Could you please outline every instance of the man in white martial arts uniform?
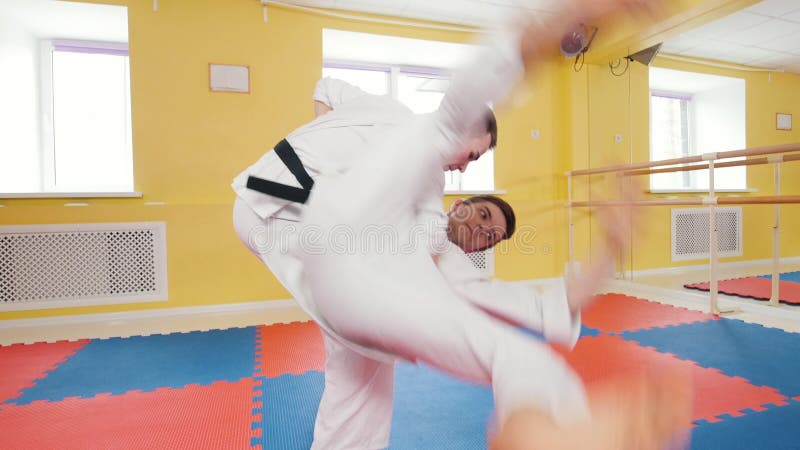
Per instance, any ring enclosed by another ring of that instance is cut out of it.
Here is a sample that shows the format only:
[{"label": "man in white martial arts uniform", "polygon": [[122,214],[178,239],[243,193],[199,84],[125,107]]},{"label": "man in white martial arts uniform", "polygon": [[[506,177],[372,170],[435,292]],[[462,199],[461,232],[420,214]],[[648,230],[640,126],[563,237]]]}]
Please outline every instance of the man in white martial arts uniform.
[{"label": "man in white martial arts uniform", "polygon": [[[304,226],[319,232],[318,241],[332,243],[343,237],[351,237],[355,246],[343,252],[330,247],[312,249],[301,242],[293,249],[302,262],[302,274],[320,321],[343,342],[382,352],[413,362],[422,362],[462,378],[492,385],[501,424],[521,411],[542,411],[546,420],[536,422],[542,430],[566,428],[600,431],[583,424],[604,424],[590,419],[588,403],[580,380],[558,356],[544,344],[531,340],[511,326],[461,298],[437,268],[427,246],[414,241],[413,232],[424,214],[420,206],[428,203],[425,180],[442,167],[464,159],[463,142],[482,137],[477,107],[491,101],[501,101],[523,73],[523,64],[538,56],[564,27],[547,30],[531,25],[519,36],[508,36],[486,49],[478,60],[455,77],[437,112],[396,128],[367,144],[376,149],[358,158],[344,176],[320,176],[302,219]],[[391,378],[377,375],[374,368],[348,363],[349,376],[361,386],[353,393],[375,399],[349,398],[368,408],[333,410],[322,400],[315,430],[314,448],[385,448],[390,414],[378,408],[380,403],[390,406],[391,387],[380,384]],[[616,415],[601,415],[613,429],[592,435],[600,440],[587,442],[587,447],[656,448],[666,441],[685,417],[676,413],[664,422],[654,419],[658,406],[670,404],[665,395],[650,396],[646,387],[647,408],[634,403]],[[401,240],[400,251],[385,251],[359,239],[376,226],[393,226]],[[577,312],[589,297],[559,288],[568,299],[566,311]],[[607,12],[578,1],[583,13],[570,9],[579,19]],[[626,421],[640,411],[646,420],[640,430],[632,430]],[[549,440],[560,436],[547,434]]]},{"label": "man in white martial arts uniform", "polygon": [[[479,106],[502,98],[524,73],[519,44],[512,36],[481,53],[480,62],[455,77],[438,110],[381,136],[381,140],[370,144],[381,148],[358,158],[345,176],[319,177],[304,214],[304,225],[320,229],[323,242],[333,242],[340,227],[349,226],[350,236],[362,236],[371,227],[387,225],[394,226],[403,245],[404,252],[378,252],[367,245],[352,252],[304,251],[301,244],[298,253],[303,263],[303,273],[321,321],[338,336],[349,342],[415,362],[419,361],[468,380],[492,384],[501,421],[512,411],[530,404],[542,405],[559,421],[587,419],[588,409],[581,382],[546,345],[531,341],[520,332],[459,298],[437,269],[428,246],[413,242],[412,229],[419,224],[419,205],[426,204],[430,195],[424,183],[434,172],[463,156],[462,141],[478,135],[474,127],[479,118],[475,112]],[[363,368],[349,364],[349,384],[358,383],[357,393],[369,397],[356,403],[370,407],[335,412],[325,403],[328,398],[323,396],[315,431],[314,448],[385,448],[391,414],[391,377],[369,367],[370,378],[364,379]],[[391,371],[391,365],[384,363],[384,370]]]},{"label": "man in white martial arts uniform", "polygon": [[[326,384],[316,429],[318,448],[331,448],[326,435],[344,445],[347,435],[356,435],[366,427],[344,411],[360,411],[360,417],[368,417],[377,448],[384,447],[388,441],[391,416],[394,359],[337,338],[320,318],[313,301],[299,284],[300,266],[287,247],[299,229],[298,223],[304,207],[301,203],[266,195],[247,187],[251,175],[288,182],[294,175],[272,150],[237,177],[233,184],[237,194],[234,218],[235,227],[241,239],[271,270],[304,309],[321,325],[328,355],[325,374]],[[473,267],[463,253],[488,248],[514,233],[514,213],[510,206],[498,198],[486,196],[455,202],[448,218],[441,210],[443,179],[440,172],[425,182],[429,200],[425,208],[426,233],[441,231],[446,238],[438,268],[448,279],[458,284],[457,290],[463,297],[504,320],[539,331],[552,340],[574,343],[580,330],[578,316],[570,317],[561,286],[553,286],[557,290],[544,295],[529,287],[489,280]],[[359,148],[359,143],[378,130],[387,129],[413,117],[406,108],[387,97],[372,96],[342,81],[325,78],[318,83],[314,96],[316,109],[319,114],[335,110],[293,133],[287,138],[298,150],[308,171],[314,174],[342,172]],[[463,170],[477,154],[466,153],[468,158],[449,162],[445,168]],[[485,127],[492,147],[496,139],[496,126],[492,116]],[[342,142],[349,144],[346,152],[337,147]],[[325,163],[327,170],[314,170]],[[360,373],[359,378],[353,375],[354,369]],[[374,422],[382,425],[377,428],[371,427]]]},{"label": "man in white martial arts uniform", "polygon": [[[324,78],[318,82],[313,97],[318,118],[293,132],[277,146],[240,174],[232,183],[237,195],[234,207],[234,226],[241,240],[272,272],[308,314],[320,324],[328,357],[325,370],[326,386],[336,386],[325,390],[316,430],[331,430],[321,435],[335,436],[344,443],[349,429],[362,430],[361,424],[346,420],[346,408],[373,413],[366,415],[376,418],[391,418],[391,391],[393,383],[394,358],[344,341],[333,333],[316,310],[315,303],[302,285],[300,263],[288,247],[300,231],[298,223],[304,210],[303,202],[313,184],[303,177],[316,178],[322,175],[343,173],[360,153],[372,151],[365,144],[369,138],[413,119],[413,113],[400,103],[386,96],[370,95],[340,80]],[[496,123],[492,111],[484,106],[479,109],[485,112],[485,134],[465,144],[464,158],[448,162],[443,168],[447,170],[465,170],[470,161],[475,160],[496,142]],[[424,181],[431,194],[426,209],[430,227],[448,223],[441,209],[443,178],[441,172]],[[382,439],[378,429],[375,435],[379,441],[388,442],[390,420],[380,420],[385,426]],[[380,389],[388,393],[388,403],[373,393]],[[265,183],[267,191],[275,189],[281,197],[266,194],[260,189]],[[286,143],[298,159],[286,155]],[[362,378],[353,378],[354,369],[362,373]],[[521,311],[530,314],[530,307],[524,307]],[[318,448],[332,448],[327,444],[320,444]],[[274,182],[284,183],[276,188]]]}]

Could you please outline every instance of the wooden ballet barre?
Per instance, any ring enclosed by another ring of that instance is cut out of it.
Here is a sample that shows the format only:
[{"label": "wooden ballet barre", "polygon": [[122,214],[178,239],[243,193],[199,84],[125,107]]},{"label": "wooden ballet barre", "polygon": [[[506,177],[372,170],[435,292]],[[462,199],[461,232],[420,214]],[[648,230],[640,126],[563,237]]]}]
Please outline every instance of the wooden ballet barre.
[{"label": "wooden ballet barre", "polygon": [[[693,165],[655,169],[649,169],[631,170],[622,172],[623,175],[632,176],[647,175],[660,173],[664,173],[685,171],[708,170],[708,164],[693,164]],[[755,158],[737,161],[721,162],[714,165],[715,169],[730,167],[767,164],[775,162],[766,157]],[[780,162],[800,161],[800,154],[791,154],[789,155],[783,155]]]},{"label": "wooden ballet barre", "polygon": [[660,199],[628,201],[609,200],[587,201],[577,201],[568,203],[568,206],[579,207],[620,206],[638,206],[691,205],[730,205],[763,204],[771,205],[780,204],[789,204],[800,203],[800,196],[756,196],[754,197],[710,197],[675,199]]},{"label": "wooden ballet barre", "polygon": [[[640,169],[645,169],[662,166],[668,166],[680,164],[688,164],[708,161],[707,155],[696,155],[688,157],[678,158],[656,161],[610,166],[598,168],[577,170],[567,172],[566,175],[571,176],[577,176],[616,172],[621,172]],[[800,143],[794,143],[781,145],[729,151],[724,152],[712,153],[714,160],[725,159],[745,156],[757,156],[784,153],[788,153],[800,151]]]},{"label": "wooden ballet barre", "polygon": [[[574,270],[575,255],[573,207],[654,206],[706,206],[709,211],[709,264],[710,270],[709,311],[714,314],[731,312],[734,310],[721,310],[718,305],[718,289],[717,250],[718,234],[715,210],[717,205],[750,205],[755,204],[772,205],[775,211],[775,225],[773,229],[773,278],[770,305],[778,305],[779,294],[778,283],[779,264],[780,204],[800,204],[800,196],[782,196],[780,190],[780,163],[800,160],[800,143],[790,144],[704,154],[681,158],[571,171],[566,172],[568,189],[569,257],[568,272]],[[613,173],[626,176],[645,175],[658,173],[691,171],[708,169],[709,183],[709,195],[704,197],[684,198],[659,198],[647,200],[624,201],[620,200],[581,201],[573,201],[573,176]],[[758,164],[773,164],[775,173],[775,188],[773,196],[718,197],[715,192],[714,174],[716,169],[727,167],[755,165]],[[752,158],[736,161],[716,161],[750,156]]]},{"label": "wooden ballet barre", "polygon": [[628,201],[608,200],[586,201],[577,201],[571,202],[566,206],[579,207],[589,207],[612,206],[653,206],[676,205],[707,205],[702,198],[687,198],[683,199],[666,199],[644,200]]},{"label": "wooden ballet barre", "polygon": [[733,205],[756,204],[765,204],[769,205],[782,204],[791,204],[800,203],[800,196],[757,196],[753,197],[721,197],[717,198],[717,204]]}]

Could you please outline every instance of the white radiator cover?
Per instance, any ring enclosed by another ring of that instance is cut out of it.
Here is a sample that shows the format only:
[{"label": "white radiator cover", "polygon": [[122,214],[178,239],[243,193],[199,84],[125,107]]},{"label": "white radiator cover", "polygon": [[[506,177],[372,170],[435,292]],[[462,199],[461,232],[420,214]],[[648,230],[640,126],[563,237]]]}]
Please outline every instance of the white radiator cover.
[{"label": "white radiator cover", "polygon": [[[710,215],[708,208],[681,208],[672,210],[671,230],[672,242],[672,261],[681,261],[703,259],[709,258],[709,219]],[[743,252],[742,245],[742,207],[716,207],[716,222],[718,233],[718,257],[724,257],[742,256]]]},{"label": "white radiator cover", "polygon": [[489,249],[487,250],[479,251],[468,253],[467,256],[475,267],[481,271],[486,276],[493,277],[495,272],[494,261],[494,249]]},{"label": "white radiator cover", "polygon": [[0,226],[0,311],[98,305],[167,300],[166,241],[166,227],[164,222],[133,222],[10,226]]}]

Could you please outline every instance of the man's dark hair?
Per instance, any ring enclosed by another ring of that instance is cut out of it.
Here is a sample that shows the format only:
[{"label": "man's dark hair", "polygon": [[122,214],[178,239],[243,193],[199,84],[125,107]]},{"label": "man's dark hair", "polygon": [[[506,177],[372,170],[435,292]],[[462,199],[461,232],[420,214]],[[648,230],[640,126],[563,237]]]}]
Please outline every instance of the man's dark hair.
[{"label": "man's dark hair", "polygon": [[492,109],[487,106],[485,114],[486,127],[485,131],[491,135],[491,143],[489,148],[492,149],[496,148],[498,134],[497,129],[497,124],[495,115]]},{"label": "man's dark hair", "polygon": [[512,236],[515,230],[516,221],[515,214],[512,207],[505,201],[498,197],[490,195],[481,195],[468,198],[462,201],[465,205],[483,202],[488,202],[493,204],[499,208],[505,217],[506,223],[506,231],[503,237],[503,240],[508,239]]}]

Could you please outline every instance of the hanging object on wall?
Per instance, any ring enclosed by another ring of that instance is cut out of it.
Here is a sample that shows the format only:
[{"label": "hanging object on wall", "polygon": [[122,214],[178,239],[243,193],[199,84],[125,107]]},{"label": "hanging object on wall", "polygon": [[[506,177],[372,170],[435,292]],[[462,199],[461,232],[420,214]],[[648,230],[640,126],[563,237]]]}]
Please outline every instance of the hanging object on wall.
[{"label": "hanging object on wall", "polygon": [[589,48],[598,30],[597,27],[591,27],[591,34],[589,34],[590,30],[585,24],[578,24],[571,30],[566,33],[562,38],[560,44],[560,50],[566,57],[570,58],[578,56],[586,52]]},{"label": "hanging object on wall", "polygon": [[578,24],[563,36],[560,43],[560,52],[569,58],[576,57],[572,68],[578,73],[583,66],[584,55],[588,50],[598,30],[598,27],[591,27],[591,35],[589,28],[584,24]]},{"label": "hanging object on wall", "polygon": [[249,67],[244,66],[221,64],[209,64],[209,70],[210,90],[216,92],[228,92],[249,93],[250,89],[249,76]]},{"label": "hanging object on wall", "polygon": [[267,0],[261,0],[261,2],[263,6],[263,20],[266,24],[268,21],[268,15],[267,4]]},{"label": "hanging object on wall", "polygon": [[792,114],[784,113],[776,113],[776,129],[779,130],[788,130],[788,131],[792,130]]},{"label": "hanging object on wall", "polygon": [[661,47],[661,43],[655,45],[632,54],[628,55],[626,58],[631,61],[635,61],[648,66],[652,61],[659,51]]},{"label": "hanging object on wall", "polygon": [[[649,65],[658,53],[663,43],[660,43],[644,49],[635,53],[630,54],[625,57],[609,63],[609,67],[613,75],[617,76],[621,76],[627,72],[629,68],[630,62],[635,61],[649,67]],[[625,59],[625,67],[621,71],[619,68],[622,64],[622,59]]]}]

